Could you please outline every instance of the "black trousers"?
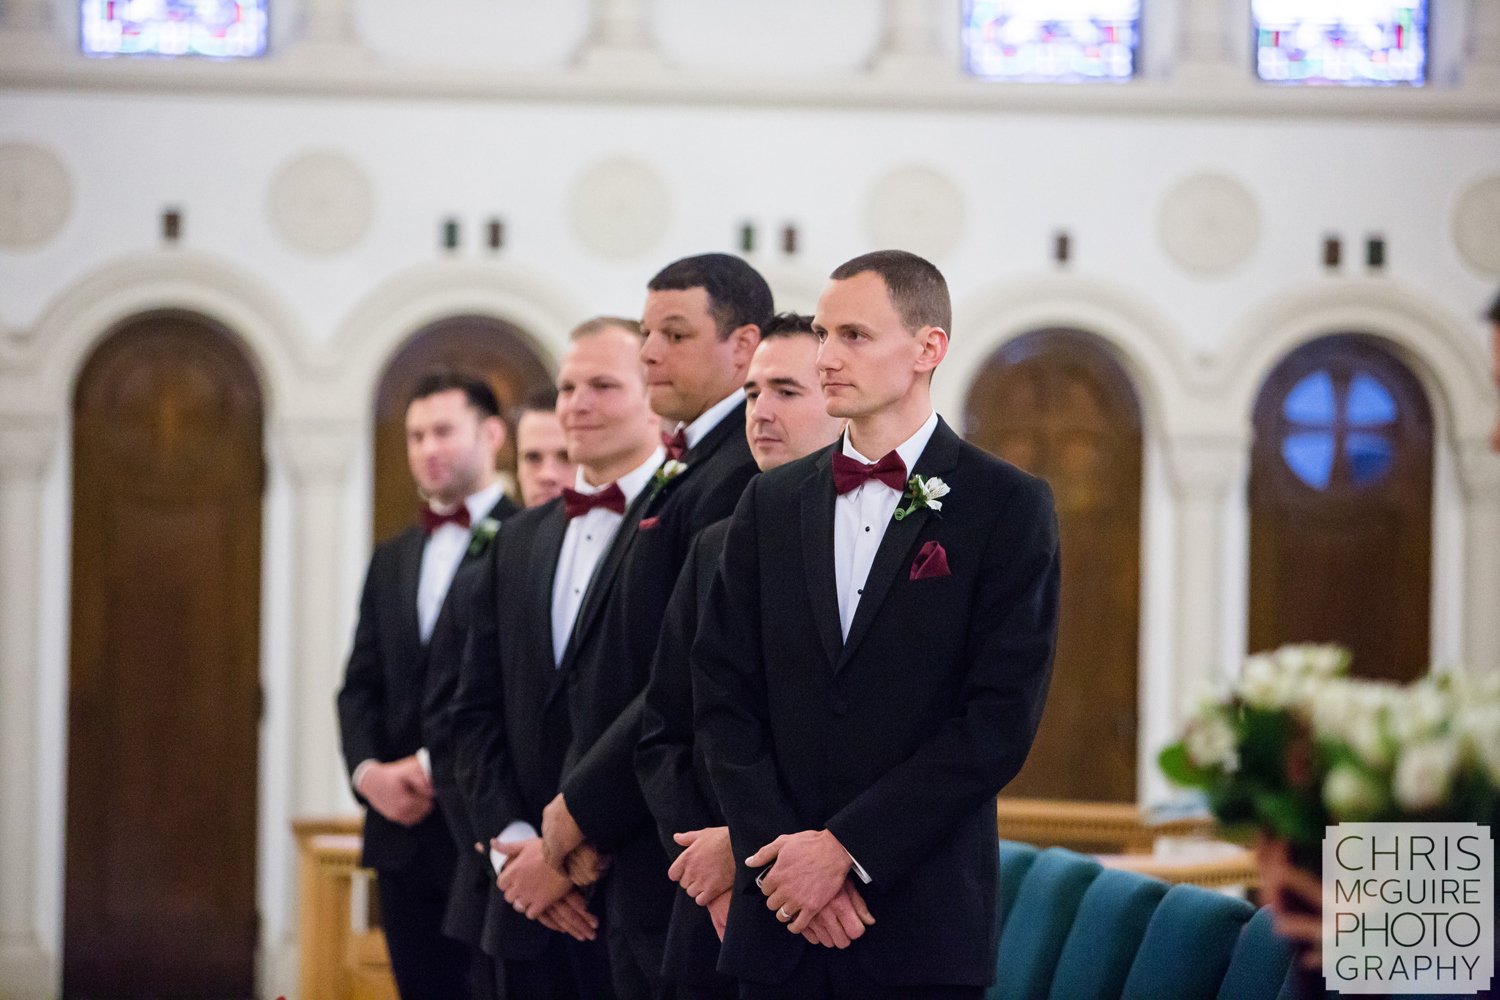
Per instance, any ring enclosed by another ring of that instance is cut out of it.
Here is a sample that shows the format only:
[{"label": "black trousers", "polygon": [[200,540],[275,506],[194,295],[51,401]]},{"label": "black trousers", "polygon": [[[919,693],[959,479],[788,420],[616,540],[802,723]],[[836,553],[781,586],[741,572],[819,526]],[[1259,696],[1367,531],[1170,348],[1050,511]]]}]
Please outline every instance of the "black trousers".
[{"label": "black trousers", "polygon": [[467,946],[444,935],[441,930],[446,906],[447,886],[435,886],[431,880],[402,872],[377,871],[381,916],[394,978],[402,1000],[451,1000],[467,998],[471,964],[471,952]]},{"label": "black trousers", "polygon": [[676,993],[672,985],[662,974],[662,961],[666,938],[666,928],[651,930],[635,928],[628,931],[606,922],[605,933],[612,982],[616,1000],[674,1000]]},{"label": "black trousers", "polygon": [[579,942],[559,934],[552,935],[546,950],[537,959],[525,961],[498,959],[494,962],[501,1000],[609,1000],[614,995],[610,980],[607,958],[601,941]]},{"label": "black trousers", "polygon": [[742,1000],[982,1000],[985,988],[972,986],[892,986],[875,983],[866,974],[857,957],[848,950],[812,946],[804,949],[803,957],[787,981],[773,985],[741,981],[739,994]]}]

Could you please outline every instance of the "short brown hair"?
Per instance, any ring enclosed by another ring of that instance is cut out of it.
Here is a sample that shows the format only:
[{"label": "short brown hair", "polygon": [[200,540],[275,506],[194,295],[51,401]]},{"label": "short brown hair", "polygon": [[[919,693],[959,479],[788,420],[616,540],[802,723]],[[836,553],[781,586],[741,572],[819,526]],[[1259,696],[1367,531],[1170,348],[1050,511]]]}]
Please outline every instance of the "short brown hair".
[{"label": "short brown hair", "polygon": [[620,328],[638,337],[642,337],[642,331],[638,321],[622,317],[603,315],[599,315],[586,320],[576,326],[569,334],[569,341],[575,341],[599,334],[610,328]]},{"label": "short brown hair", "polygon": [[952,309],[946,280],[936,266],[918,255],[903,250],[882,250],[867,253],[849,260],[834,270],[829,277],[834,280],[845,280],[867,272],[878,274],[884,282],[893,305],[911,333],[928,326],[938,327],[951,337]]},{"label": "short brown hair", "polygon": [[1493,324],[1500,325],[1500,295],[1497,295],[1486,314],[1486,318]]},{"label": "short brown hair", "polygon": [[761,330],[761,342],[776,338],[789,338],[800,335],[804,335],[816,340],[817,336],[813,326],[813,317],[792,312],[774,314]]}]

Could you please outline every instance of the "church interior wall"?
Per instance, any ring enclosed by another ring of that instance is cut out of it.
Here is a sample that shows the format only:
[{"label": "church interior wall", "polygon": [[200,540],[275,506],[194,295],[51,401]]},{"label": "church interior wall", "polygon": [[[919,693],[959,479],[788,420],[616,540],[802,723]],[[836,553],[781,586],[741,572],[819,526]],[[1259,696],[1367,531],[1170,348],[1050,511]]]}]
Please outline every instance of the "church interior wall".
[{"label": "church interior wall", "polygon": [[[1351,323],[1397,341],[1428,388],[1437,417],[1433,653],[1454,659],[1500,651],[1495,624],[1477,625],[1470,564],[1475,503],[1500,504],[1492,457],[1477,454],[1494,416],[1482,312],[1500,276],[1475,266],[1454,238],[1455,206],[1482,180],[1500,186],[1500,91],[1457,90],[1457,112],[1433,98],[1414,112],[1400,94],[1365,93],[1392,114],[1285,113],[1279,100],[1257,114],[1238,96],[1220,113],[1092,101],[1085,89],[1061,98],[1057,114],[1026,106],[880,107],[831,99],[878,54],[883,30],[874,0],[731,5],[662,0],[651,7],[658,54],[691,75],[732,74],[747,92],[735,101],[613,99],[602,76],[570,100],[443,90],[437,83],[502,60],[513,70],[562,73],[590,29],[589,4],[442,0],[414,24],[410,5],[362,0],[354,22],[364,59],[417,82],[366,95],[260,85],[163,88],[56,83],[60,75],[0,76],[0,147],[40,147],[64,168],[65,220],[40,246],[0,246],[0,435],[46,422],[52,446],[36,484],[34,664],[34,714],[29,733],[0,732],[0,747],[31,762],[35,822],[25,851],[0,843],[0,866],[31,865],[30,933],[54,965],[60,952],[67,715],[71,384],[94,342],[130,311],[163,306],[204,309],[243,338],[266,383],[268,480],[264,509],[260,883],[267,989],[289,991],[295,911],[289,820],[300,814],[351,810],[333,742],[332,698],[369,549],[371,405],[382,366],[406,336],[441,315],[480,311],[521,327],[555,360],[573,323],[593,313],[638,314],[645,281],[663,263],[691,252],[740,249],[741,227],[754,226],[752,262],[764,268],[782,304],[809,311],[829,268],[884,241],[929,254],[950,278],[956,309],[953,356],[936,383],[937,405],[956,423],[973,374],[1004,341],[1043,325],[1074,325],[1109,341],[1134,379],[1145,417],[1140,793],[1148,801],[1167,793],[1151,762],[1175,723],[1185,683],[1230,675],[1245,645],[1248,415],[1261,380],[1296,343]],[[1184,553],[1179,530],[1195,474],[1224,479],[1211,501],[1220,530],[1215,552]],[[1437,0],[1434,80],[1458,80],[1468,6]],[[1216,621],[1182,623],[1183,559],[1211,560]],[[1170,2],[1147,28],[1146,68],[1165,73],[1183,8]],[[293,55],[298,20],[328,0],[287,0],[272,36]],[[806,79],[809,99],[784,108],[754,98],[757,75],[783,88]],[[931,4],[933,24],[957,24],[957,0]],[[181,240],[164,244],[160,215],[182,214]],[[55,33],[66,35],[77,5],[52,5]],[[1366,267],[1365,240],[1384,239],[1386,265]],[[1323,241],[1342,239],[1342,266],[1325,267]],[[310,591],[305,576],[323,559],[330,586]],[[503,220],[504,247],[484,247],[485,226]],[[956,53],[956,30],[934,32],[940,56]],[[459,246],[440,245],[446,220],[458,222]],[[1052,259],[1058,233],[1069,235],[1069,261]],[[796,226],[796,253],[781,249],[786,225]],[[316,169],[289,170],[310,153]]]}]

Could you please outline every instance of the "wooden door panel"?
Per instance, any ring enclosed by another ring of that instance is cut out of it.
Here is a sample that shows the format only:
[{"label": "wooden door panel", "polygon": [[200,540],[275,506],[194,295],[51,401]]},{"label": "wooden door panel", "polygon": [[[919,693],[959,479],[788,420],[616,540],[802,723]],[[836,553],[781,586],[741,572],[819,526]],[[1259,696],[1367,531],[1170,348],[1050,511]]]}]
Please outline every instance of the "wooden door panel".
[{"label": "wooden door panel", "polygon": [[1030,758],[1006,793],[1030,797],[1131,801],[1136,796],[1136,777],[1141,459],[1142,451],[1139,408],[1128,377],[1095,338],[1072,331],[1043,331],[1020,338],[1002,349],[975,380],[967,403],[966,426],[970,441],[1049,481],[1057,503],[1062,554],[1058,650],[1046,709]]},{"label": "wooden door panel", "polygon": [[[1322,338],[1292,352],[1268,378],[1256,403],[1250,486],[1251,568],[1249,644],[1252,651],[1300,641],[1338,642],[1352,648],[1356,675],[1406,681],[1425,674],[1429,666],[1432,453],[1433,439],[1431,409],[1419,382],[1399,360],[1374,338],[1346,334]],[[1332,460],[1323,466],[1327,480],[1297,472],[1283,454],[1283,442],[1293,435],[1314,435],[1327,441]],[[1352,435],[1380,437],[1390,448],[1390,463],[1376,475],[1361,479],[1349,458]],[[1350,388],[1360,379],[1380,385],[1394,419],[1360,423]],[[1322,412],[1310,412],[1286,402],[1313,380],[1324,384]]]},{"label": "wooden door panel", "polygon": [[[420,378],[434,370],[453,369],[477,373],[489,382],[504,412],[520,404],[533,391],[552,383],[552,364],[537,352],[529,338],[514,327],[488,317],[460,316],[442,320],[416,332],[392,358],[377,389],[374,452],[373,512],[373,539],[378,542],[392,536],[412,524],[419,504],[406,459],[404,417],[409,394]],[[513,476],[516,462],[514,442],[509,436],[496,461],[500,470]]]},{"label": "wooden door panel", "polygon": [[226,332],[192,316],[160,315],[135,320],[106,338],[80,377],[75,406],[74,546],[63,984],[67,997],[247,997],[252,994],[258,918],[255,907],[262,411],[255,374]]}]

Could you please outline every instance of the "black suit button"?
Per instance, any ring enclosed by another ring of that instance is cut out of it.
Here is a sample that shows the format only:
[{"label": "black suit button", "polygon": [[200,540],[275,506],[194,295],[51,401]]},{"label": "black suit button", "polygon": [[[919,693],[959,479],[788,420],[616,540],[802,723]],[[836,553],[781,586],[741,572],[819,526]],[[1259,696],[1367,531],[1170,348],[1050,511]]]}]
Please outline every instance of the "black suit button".
[{"label": "black suit button", "polygon": [[833,704],[833,711],[835,715],[844,716],[848,713],[848,702],[842,699],[838,699]]}]

